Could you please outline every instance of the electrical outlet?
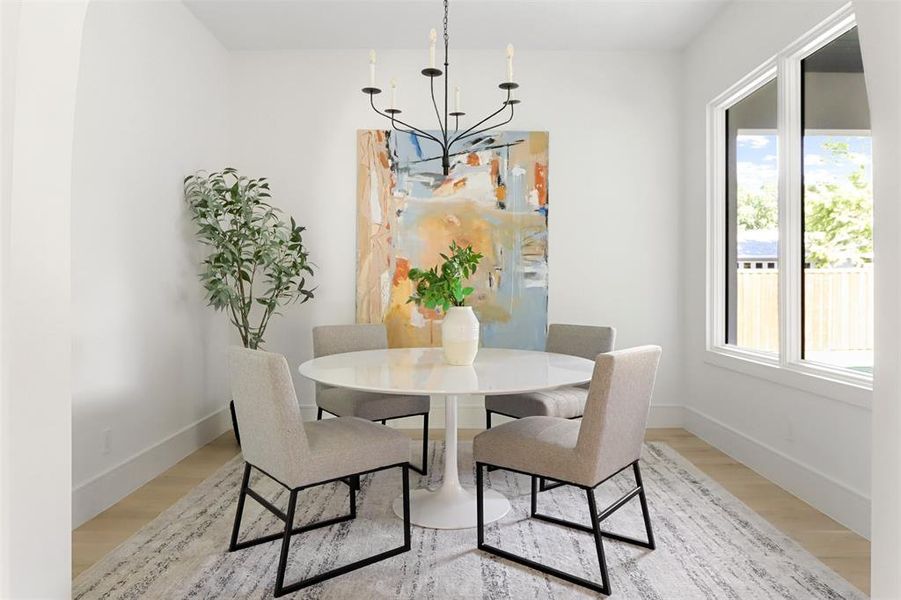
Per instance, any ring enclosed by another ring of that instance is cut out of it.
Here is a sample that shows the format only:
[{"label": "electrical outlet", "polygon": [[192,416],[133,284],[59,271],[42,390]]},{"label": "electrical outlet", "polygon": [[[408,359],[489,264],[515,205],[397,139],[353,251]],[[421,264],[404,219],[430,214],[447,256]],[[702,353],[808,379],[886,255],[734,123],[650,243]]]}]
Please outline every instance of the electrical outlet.
[{"label": "electrical outlet", "polygon": [[112,445],[112,440],[111,429],[108,428],[103,430],[102,441],[102,454],[106,455],[110,453]]}]

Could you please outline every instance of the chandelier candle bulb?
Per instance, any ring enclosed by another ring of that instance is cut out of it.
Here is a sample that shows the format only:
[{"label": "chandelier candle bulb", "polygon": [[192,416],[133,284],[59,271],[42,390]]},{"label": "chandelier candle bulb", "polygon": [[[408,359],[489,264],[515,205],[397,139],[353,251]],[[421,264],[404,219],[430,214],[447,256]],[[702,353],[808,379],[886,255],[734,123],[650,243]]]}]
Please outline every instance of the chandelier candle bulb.
[{"label": "chandelier candle bulb", "polygon": [[391,87],[391,108],[396,109],[397,80],[393,78],[390,83]]},{"label": "chandelier candle bulb", "polygon": [[436,58],[436,49],[437,33],[436,29],[432,28],[429,34],[429,68],[435,68]]},{"label": "chandelier candle bulb", "polygon": [[461,89],[459,85],[455,85],[455,112],[461,112]]},{"label": "chandelier candle bulb", "polygon": [[507,67],[507,82],[514,82],[513,73],[513,64],[514,48],[512,44],[508,44],[506,49]]},{"label": "chandelier candle bulb", "polygon": [[376,54],[375,50],[371,50],[369,56],[370,82],[370,87],[375,87],[375,78],[376,58]]}]

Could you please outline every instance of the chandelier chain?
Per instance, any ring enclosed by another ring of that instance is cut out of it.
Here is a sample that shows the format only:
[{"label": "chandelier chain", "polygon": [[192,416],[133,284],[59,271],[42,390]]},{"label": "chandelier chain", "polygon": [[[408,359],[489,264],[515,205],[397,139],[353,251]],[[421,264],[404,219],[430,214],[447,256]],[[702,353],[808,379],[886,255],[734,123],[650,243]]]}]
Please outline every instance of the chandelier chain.
[{"label": "chandelier chain", "polygon": [[448,22],[449,4],[449,0],[444,0],[444,7],[443,28],[445,51],[445,62],[447,62],[447,58],[449,43]]}]

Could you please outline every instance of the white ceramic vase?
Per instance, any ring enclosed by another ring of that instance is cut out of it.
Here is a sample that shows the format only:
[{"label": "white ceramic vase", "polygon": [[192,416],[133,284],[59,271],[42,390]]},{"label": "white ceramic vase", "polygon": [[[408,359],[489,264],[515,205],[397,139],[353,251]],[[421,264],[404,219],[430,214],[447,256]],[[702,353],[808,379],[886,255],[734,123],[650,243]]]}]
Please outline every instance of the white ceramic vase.
[{"label": "white ceramic vase", "polygon": [[452,365],[466,366],[472,364],[478,351],[479,337],[479,322],[474,313],[472,307],[466,306],[462,307],[451,307],[447,312],[442,324],[442,343],[446,362]]}]

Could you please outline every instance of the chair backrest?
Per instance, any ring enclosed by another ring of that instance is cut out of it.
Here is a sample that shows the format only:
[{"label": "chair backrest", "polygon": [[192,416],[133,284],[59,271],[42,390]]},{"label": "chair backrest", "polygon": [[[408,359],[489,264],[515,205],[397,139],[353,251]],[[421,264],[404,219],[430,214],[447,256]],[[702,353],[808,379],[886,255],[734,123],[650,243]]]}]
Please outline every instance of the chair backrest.
[{"label": "chair backrest", "polygon": [[381,324],[355,324],[351,325],[336,325],[320,326],[313,328],[313,349],[314,357],[321,357],[339,353],[387,348],[387,332],[385,326]]},{"label": "chair backrest", "polygon": [[288,363],[283,355],[237,347],[231,347],[228,354],[231,390],[240,429],[242,455],[248,463],[262,470],[289,487],[297,486],[303,475],[302,465],[308,463],[309,449]]},{"label": "chair backrest", "polygon": [[[546,341],[546,351],[555,353],[581,357],[593,361],[599,354],[610,352],[614,349],[616,331],[614,327],[559,324],[549,324]],[[586,389],[590,388],[588,383],[577,386]]]},{"label": "chair backrest", "polygon": [[594,361],[598,354],[611,352],[614,348],[616,330],[612,327],[559,324],[551,324],[548,328],[546,343],[546,351],[556,353],[582,357]]},{"label": "chair backrest", "polygon": [[[385,326],[381,324],[354,324],[350,325],[332,325],[313,327],[313,353],[315,358],[347,352],[382,349],[387,348],[387,331]],[[315,389],[317,394],[323,390],[328,389],[333,386],[317,383]]]},{"label": "chair backrest", "polygon": [[662,348],[658,346],[643,346],[608,353],[597,356],[577,442],[577,452],[581,460],[593,465],[596,481],[601,481],[639,459],[646,429],[650,402]]}]

